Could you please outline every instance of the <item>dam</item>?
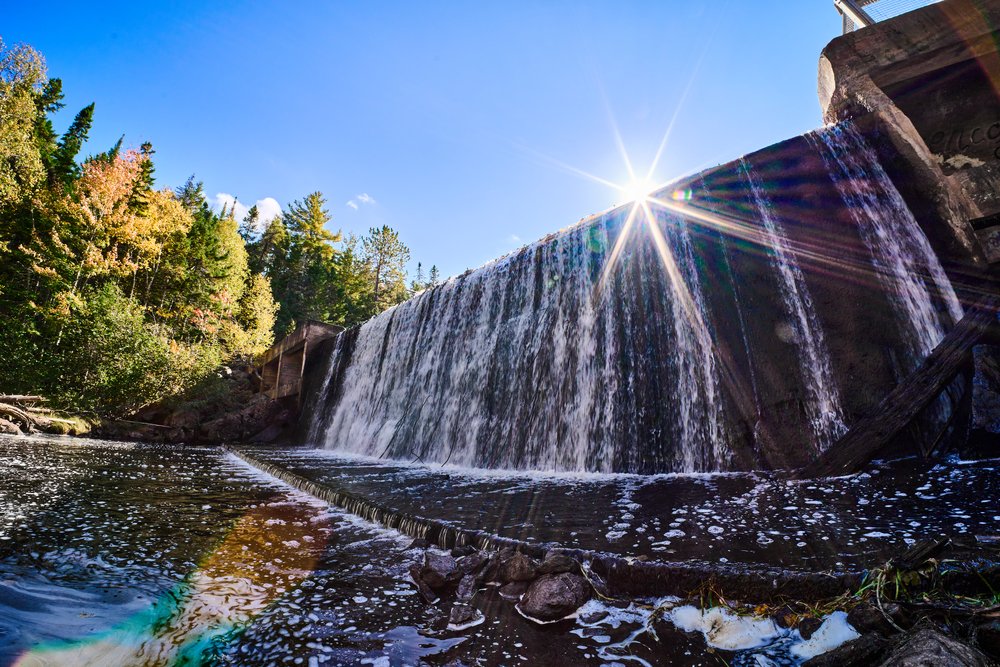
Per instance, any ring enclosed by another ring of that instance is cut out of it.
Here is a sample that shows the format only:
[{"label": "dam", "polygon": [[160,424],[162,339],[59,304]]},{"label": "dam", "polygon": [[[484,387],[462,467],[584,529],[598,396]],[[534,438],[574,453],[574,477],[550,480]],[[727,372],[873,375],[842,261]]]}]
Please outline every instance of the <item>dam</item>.
[{"label": "dam", "polygon": [[1000,0],[947,0],[876,22],[866,20],[883,0],[839,0],[845,29],[820,55],[818,81],[822,127],[673,181],[425,290],[347,330],[307,319],[258,359],[251,407],[277,416],[265,430],[272,437],[195,438],[198,429],[173,429],[181,441],[137,435],[129,440],[0,434],[0,665],[512,665],[899,665],[913,638],[930,635],[936,652],[984,665],[1000,658],[997,605],[1000,588],[1000,333],[997,265],[1000,261]]},{"label": "dam", "polygon": [[[824,452],[919,367],[980,294],[993,252],[999,164],[988,153],[994,94],[988,80],[991,5],[972,11],[960,3],[941,3],[838,38],[821,56],[819,94],[828,126],[675,182],[429,289],[339,337],[313,384],[299,433],[300,444],[368,457],[485,468],[552,471],[658,473],[799,468]],[[927,451],[956,433],[968,375],[956,379],[881,453]],[[916,90],[942,104],[920,104]]]}]

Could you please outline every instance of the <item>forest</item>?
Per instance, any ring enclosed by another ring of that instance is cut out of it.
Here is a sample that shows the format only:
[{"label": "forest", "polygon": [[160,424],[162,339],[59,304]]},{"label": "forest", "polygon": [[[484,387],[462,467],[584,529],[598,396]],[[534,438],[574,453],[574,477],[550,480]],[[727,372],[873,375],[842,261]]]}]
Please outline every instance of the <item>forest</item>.
[{"label": "forest", "polygon": [[0,328],[0,387],[6,393],[42,394],[56,407],[113,417],[129,414],[143,406],[184,392],[225,363],[250,360],[299,323],[312,318],[350,328],[439,280],[433,267],[426,282],[420,264],[414,281],[406,282],[410,252],[396,231],[387,226],[371,229],[363,237],[331,231],[332,216],[320,191],[288,204],[274,220],[261,221],[255,206],[242,220],[236,220],[235,207],[213,210],[202,183],[192,177],[174,189],[156,184],[153,143],[129,147],[123,138],[105,151],[86,156],[83,150],[96,115],[94,103],[82,108],[62,134],[56,132],[52,118],[64,105],[62,80],[48,77],[44,56],[29,45],[0,45]]}]

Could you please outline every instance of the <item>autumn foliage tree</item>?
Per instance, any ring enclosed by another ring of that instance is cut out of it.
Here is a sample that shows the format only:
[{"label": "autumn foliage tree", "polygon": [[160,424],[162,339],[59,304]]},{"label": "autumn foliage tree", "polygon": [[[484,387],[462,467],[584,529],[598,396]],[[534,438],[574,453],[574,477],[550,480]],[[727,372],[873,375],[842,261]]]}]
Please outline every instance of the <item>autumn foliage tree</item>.
[{"label": "autumn foliage tree", "polygon": [[63,81],[48,77],[43,57],[28,45],[5,46],[0,40],[0,327],[0,393],[45,393],[57,404],[119,416],[188,388],[225,361],[255,357],[297,324],[312,318],[351,327],[410,296],[405,273],[410,251],[391,227],[372,228],[362,239],[333,230],[323,194],[314,191],[264,224],[255,206],[239,221],[235,205],[215,211],[194,176],[176,189],[156,188],[153,144],[147,142],[131,149],[122,139],[102,153],[80,158],[96,115],[94,103],[78,111],[63,134],[56,133],[52,118],[63,106]]}]

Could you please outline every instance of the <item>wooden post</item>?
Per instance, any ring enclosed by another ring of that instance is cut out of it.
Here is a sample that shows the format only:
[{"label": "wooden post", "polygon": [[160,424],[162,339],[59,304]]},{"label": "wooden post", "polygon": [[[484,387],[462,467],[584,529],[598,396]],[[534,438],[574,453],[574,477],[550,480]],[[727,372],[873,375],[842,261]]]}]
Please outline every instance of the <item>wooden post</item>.
[{"label": "wooden post", "polygon": [[306,356],[308,349],[308,339],[307,337],[303,344],[301,356],[301,362],[299,371],[297,392],[296,399],[296,405],[298,410],[301,410],[302,393],[302,389],[304,378],[304,371],[306,363]]},{"label": "wooden post", "polygon": [[273,391],[272,395],[272,399],[277,399],[280,384],[281,370],[282,366],[283,352],[279,352],[277,368],[275,378],[275,382]]}]

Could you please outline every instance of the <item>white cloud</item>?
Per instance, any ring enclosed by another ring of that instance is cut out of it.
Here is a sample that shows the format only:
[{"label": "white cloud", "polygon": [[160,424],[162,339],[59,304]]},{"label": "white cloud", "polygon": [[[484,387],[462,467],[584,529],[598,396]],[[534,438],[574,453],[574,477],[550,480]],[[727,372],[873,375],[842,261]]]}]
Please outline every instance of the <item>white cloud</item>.
[{"label": "white cloud", "polygon": [[[281,213],[281,206],[273,197],[266,197],[256,201],[254,205],[258,208],[258,232]],[[235,206],[234,215],[237,221],[242,221],[248,213],[249,207],[240,202],[232,195],[228,193],[217,193],[212,202],[213,209],[220,213],[224,206],[228,210]]]},{"label": "white cloud", "polygon": [[213,203],[213,208],[220,212],[224,207],[227,211],[233,208],[235,203],[234,216],[239,222],[245,217],[248,211],[248,207],[241,203],[232,195],[228,193],[216,193]]},{"label": "white cloud", "polygon": [[508,241],[514,244],[518,244],[522,243],[522,239],[517,235],[512,233],[509,237]]},{"label": "white cloud", "polygon": [[347,206],[355,210],[359,210],[359,204],[375,205],[377,203],[375,199],[366,193],[360,193],[346,203]]},{"label": "white cloud", "polygon": [[259,200],[254,204],[257,206],[260,224],[264,225],[270,222],[281,213],[281,207],[277,200],[271,197],[266,197]]}]

